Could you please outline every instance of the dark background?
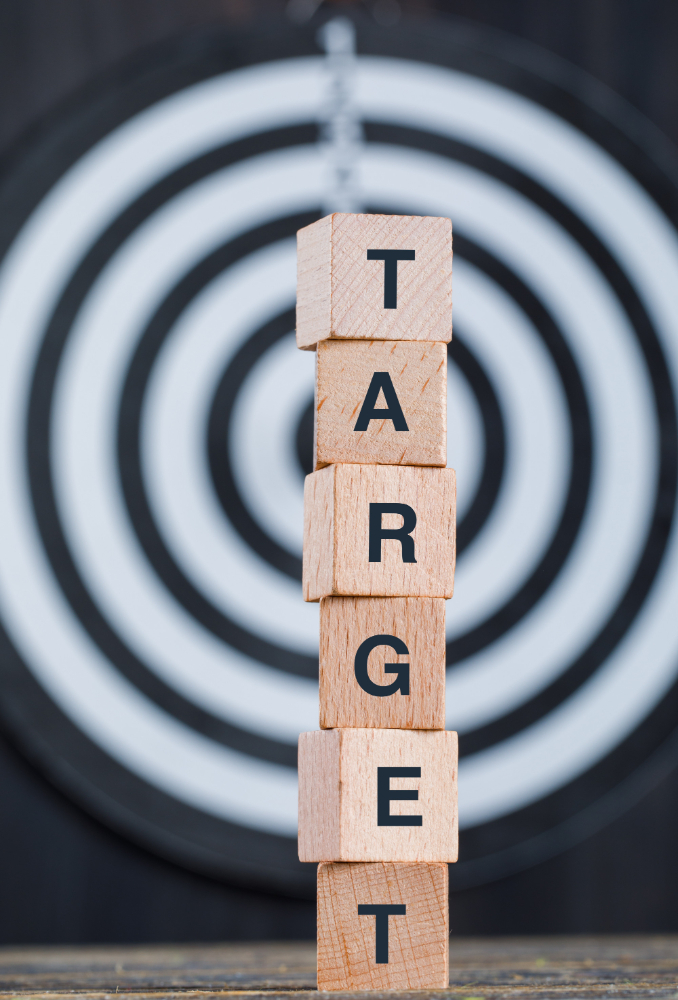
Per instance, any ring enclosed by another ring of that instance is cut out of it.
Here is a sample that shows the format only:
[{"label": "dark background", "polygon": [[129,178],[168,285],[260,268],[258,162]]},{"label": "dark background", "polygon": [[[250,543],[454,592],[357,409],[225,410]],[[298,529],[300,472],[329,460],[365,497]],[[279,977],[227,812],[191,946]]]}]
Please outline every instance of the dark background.
[{"label": "dark background", "polygon": [[[198,876],[158,859],[109,832],[56,791],[0,737],[0,944],[312,938],[315,934],[315,904],[241,890]],[[497,882],[455,893],[451,898],[451,925],[453,934],[494,934],[651,931],[678,931],[678,862],[674,836],[678,820],[678,773],[671,771],[630,810],[574,848],[553,859]],[[45,114],[87,82],[143,48],[200,26],[240,26],[280,15],[284,5],[245,0],[0,0],[0,155]],[[413,0],[401,4],[404,16],[428,19],[451,14],[502,31],[571,61],[623,96],[678,144],[678,4],[673,0],[509,0]]]}]

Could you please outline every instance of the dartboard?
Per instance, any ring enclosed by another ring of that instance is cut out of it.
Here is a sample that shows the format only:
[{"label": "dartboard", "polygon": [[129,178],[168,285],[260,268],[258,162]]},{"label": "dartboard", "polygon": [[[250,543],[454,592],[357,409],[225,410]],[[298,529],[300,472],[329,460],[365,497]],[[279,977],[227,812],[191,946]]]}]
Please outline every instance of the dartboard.
[{"label": "dartboard", "polygon": [[34,762],[64,791],[116,830],[179,863],[224,878],[302,895],[313,892],[315,868],[296,861],[296,737],[317,727],[317,606],[303,603],[300,587],[303,479],[311,467],[313,356],[294,347],[295,231],[334,209],[451,217],[454,230],[454,338],[449,350],[449,456],[458,476],[458,558],[454,600],[448,605],[448,727],[460,732],[459,803],[462,834],[456,886],[492,878],[565,847],[628,803],[646,768],[672,737],[678,703],[675,384],[678,371],[678,247],[674,164],[646,123],[566,67],[532,66],[529,55],[450,22],[385,27],[336,19],[318,34],[319,23],[187,36],[120,69],[51,115],[8,160],[0,189],[0,518],[1,712],[6,725]]}]

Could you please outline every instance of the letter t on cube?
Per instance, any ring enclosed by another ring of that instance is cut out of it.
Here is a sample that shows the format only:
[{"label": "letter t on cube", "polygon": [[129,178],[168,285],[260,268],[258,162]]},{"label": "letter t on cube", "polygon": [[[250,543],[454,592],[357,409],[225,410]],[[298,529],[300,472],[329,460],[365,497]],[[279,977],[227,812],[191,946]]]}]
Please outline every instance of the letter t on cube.
[{"label": "letter t on cube", "polygon": [[450,342],[452,335],[452,229],[450,220],[442,217],[398,216],[334,213],[297,232],[297,346],[303,349],[315,349],[317,342],[328,339]]},{"label": "letter t on cube", "polygon": [[448,955],[448,869],[446,864],[408,864],[386,863],[320,864],[318,870],[318,989],[323,991],[348,990],[413,990],[422,989],[445,990],[449,984]]}]

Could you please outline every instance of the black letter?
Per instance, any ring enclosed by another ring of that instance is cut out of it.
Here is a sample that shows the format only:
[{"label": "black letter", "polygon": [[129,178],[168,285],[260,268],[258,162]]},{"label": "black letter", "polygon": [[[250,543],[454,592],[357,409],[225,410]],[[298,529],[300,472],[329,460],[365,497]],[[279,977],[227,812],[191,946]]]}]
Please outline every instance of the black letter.
[{"label": "black letter", "polygon": [[395,777],[421,777],[421,767],[378,767],[377,783],[378,801],[378,826],[422,826],[422,815],[391,815],[390,810],[390,800],[418,800],[418,790],[394,790],[390,788],[390,778]]},{"label": "black letter", "polygon": [[372,905],[358,904],[358,915],[373,915],[377,918],[375,922],[376,954],[375,959],[377,964],[388,964],[389,960],[388,947],[389,943],[388,932],[388,915],[406,915],[406,908],[405,904],[380,904]]},{"label": "black letter", "polygon": [[[375,372],[368,389],[354,431],[367,431],[370,420],[377,419],[392,419],[395,431],[408,431],[408,427],[394,387],[389,372]],[[380,390],[384,393],[384,397],[388,407],[377,409],[373,406],[377,401]]]},{"label": "black letter", "polygon": [[376,647],[382,645],[390,646],[398,654],[410,655],[404,642],[395,636],[387,635],[377,635],[366,639],[359,647],[355,657],[355,676],[360,686],[366,693],[378,697],[386,697],[400,691],[402,695],[409,695],[409,663],[396,664],[384,663],[384,673],[397,674],[396,680],[388,685],[375,684],[368,675],[367,665],[370,652]]},{"label": "black letter", "polygon": [[367,260],[384,260],[384,309],[397,309],[397,269],[399,260],[415,260],[415,250],[399,250],[389,249],[383,250],[367,249]]},{"label": "black letter", "polygon": [[[416,528],[416,512],[409,505],[398,503],[370,503],[369,522],[369,562],[381,562],[381,545],[382,539],[394,539],[401,542],[402,550],[402,559],[404,563],[416,563],[414,541],[410,536],[411,532]],[[403,519],[403,525],[396,529],[386,529],[382,527],[382,515],[387,513],[400,514]]]}]

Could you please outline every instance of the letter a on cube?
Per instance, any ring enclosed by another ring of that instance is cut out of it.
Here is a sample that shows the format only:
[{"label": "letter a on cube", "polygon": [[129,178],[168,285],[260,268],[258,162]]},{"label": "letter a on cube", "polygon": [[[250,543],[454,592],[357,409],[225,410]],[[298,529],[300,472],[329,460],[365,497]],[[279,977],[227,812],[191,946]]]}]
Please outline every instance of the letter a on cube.
[{"label": "letter a on cube", "polygon": [[447,344],[400,341],[328,341],[318,344],[316,363],[315,427],[314,440],[315,454],[314,469],[339,463],[436,466],[444,467],[447,463]]},{"label": "letter a on cube", "polygon": [[318,873],[318,990],[395,990],[444,989],[448,987],[448,869],[446,864],[352,863],[319,864]]},{"label": "letter a on cube", "polygon": [[306,477],[304,499],[303,591],[305,601],[316,601],[328,596],[452,597],[454,583],[456,487],[455,473],[452,469],[364,465],[332,465]]}]

